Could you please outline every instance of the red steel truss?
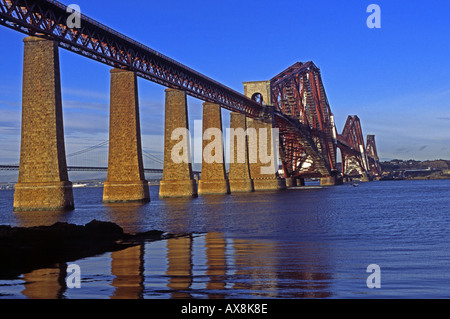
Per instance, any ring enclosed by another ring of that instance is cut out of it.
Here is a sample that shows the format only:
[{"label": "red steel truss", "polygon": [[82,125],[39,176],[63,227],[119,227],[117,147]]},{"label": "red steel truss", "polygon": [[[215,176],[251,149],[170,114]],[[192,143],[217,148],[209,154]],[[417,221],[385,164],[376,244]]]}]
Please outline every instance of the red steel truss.
[{"label": "red steel truss", "polygon": [[369,170],[370,176],[375,177],[381,177],[382,173],[382,169],[379,160],[379,158],[375,141],[375,135],[368,135],[367,139],[366,148],[366,152],[368,156],[369,166]]},{"label": "red steel truss", "polygon": [[[291,118],[301,127],[303,132],[308,132],[303,139],[292,136],[292,132],[286,130],[282,132],[281,138],[284,151],[281,155],[285,176],[301,176],[322,175],[322,168],[316,165],[323,161],[328,169],[328,176],[336,170],[336,134],[333,116],[327,98],[319,69],[311,62],[302,63],[298,62],[279,74],[271,80],[272,96],[272,101],[276,110]],[[304,150],[308,147],[307,143],[316,148],[314,153]],[[317,152],[322,161],[316,160],[310,155]],[[308,138],[313,142],[305,142]]]},{"label": "red steel truss", "polygon": [[356,116],[349,116],[344,127],[342,134],[338,136],[338,146],[341,150],[342,162],[342,174],[345,176],[360,176],[369,177],[368,171],[369,163],[368,165],[369,160],[365,145],[360,119]]}]

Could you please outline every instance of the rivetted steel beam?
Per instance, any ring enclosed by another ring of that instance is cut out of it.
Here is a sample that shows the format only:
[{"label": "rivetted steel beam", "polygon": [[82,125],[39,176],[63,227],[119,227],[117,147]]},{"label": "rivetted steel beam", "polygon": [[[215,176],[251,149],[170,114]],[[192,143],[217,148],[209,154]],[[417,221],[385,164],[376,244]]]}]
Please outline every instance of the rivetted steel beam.
[{"label": "rivetted steel beam", "polygon": [[60,47],[116,68],[124,68],[136,72],[138,76],[171,88],[182,90],[192,96],[207,102],[220,104],[225,109],[245,114],[250,117],[260,117],[264,112],[263,106],[240,93],[136,41],[82,14],[80,16],[81,21],[80,28],[70,28],[66,26],[69,15],[66,5],[54,0],[0,0],[0,24],[26,34],[46,38],[57,41]]}]

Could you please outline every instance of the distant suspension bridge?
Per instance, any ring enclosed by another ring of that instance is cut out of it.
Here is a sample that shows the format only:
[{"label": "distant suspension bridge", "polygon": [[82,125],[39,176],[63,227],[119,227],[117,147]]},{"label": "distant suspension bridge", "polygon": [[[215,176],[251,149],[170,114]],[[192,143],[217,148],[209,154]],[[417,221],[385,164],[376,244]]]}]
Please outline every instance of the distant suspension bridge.
[{"label": "distant suspension bridge", "polygon": [[[109,140],[100,143],[75,152],[67,155],[68,171],[85,172],[107,172],[108,168],[108,152]],[[142,152],[144,163],[144,169],[145,173],[163,173],[163,159],[161,159],[147,151],[143,150]],[[19,163],[14,164],[0,165],[0,171],[15,171],[19,170]]]}]

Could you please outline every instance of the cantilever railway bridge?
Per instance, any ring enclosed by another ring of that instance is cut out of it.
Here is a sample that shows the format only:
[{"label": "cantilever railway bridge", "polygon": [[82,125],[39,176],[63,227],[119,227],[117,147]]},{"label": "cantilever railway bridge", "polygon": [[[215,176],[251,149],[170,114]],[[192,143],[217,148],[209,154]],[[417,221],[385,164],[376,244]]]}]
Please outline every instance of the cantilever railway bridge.
[{"label": "cantilever railway bridge", "polygon": [[[79,28],[69,28],[66,21],[71,13],[65,4],[52,0],[0,0],[0,24],[34,38],[44,39],[62,48],[110,66],[117,70],[124,70],[173,90],[177,90],[211,104],[217,105],[234,113],[242,114],[249,119],[268,122],[280,131],[280,158],[286,178],[304,178],[311,177],[334,178],[338,177],[337,156],[337,149],[341,149],[342,161],[342,177],[351,176],[358,176],[368,180],[379,177],[381,173],[374,136],[370,135],[365,143],[359,118],[350,115],[341,134],[337,132],[332,111],[325,90],[319,68],[312,62],[298,62],[263,84],[258,91],[249,91],[244,95],[136,41],[80,13],[81,24]],[[58,151],[60,163],[65,163],[64,154]],[[139,136],[137,146],[137,153],[141,153]],[[140,166],[143,156],[138,154],[137,158]],[[22,145],[24,145],[24,135],[22,131]],[[59,68],[55,74],[58,81]],[[110,154],[110,160],[115,156]]]}]

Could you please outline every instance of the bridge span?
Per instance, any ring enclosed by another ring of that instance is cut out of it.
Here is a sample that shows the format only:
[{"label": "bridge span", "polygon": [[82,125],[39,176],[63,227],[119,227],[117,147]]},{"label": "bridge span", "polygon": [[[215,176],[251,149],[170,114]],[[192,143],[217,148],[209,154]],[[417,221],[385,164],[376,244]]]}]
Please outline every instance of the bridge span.
[{"label": "bridge span", "polygon": [[[67,166],[67,171],[70,172],[107,172],[109,168],[105,167],[83,166]],[[18,165],[0,165],[0,171],[18,171],[21,167]],[[148,169],[144,168],[144,172],[147,173],[157,173],[161,174],[163,173],[163,169]]]},{"label": "bridge span", "polygon": [[[379,177],[380,173],[374,136],[369,136],[366,147],[362,134],[361,124],[358,116],[350,116],[342,134],[338,134],[322,80],[320,69],[312,62],[298,62],[268,81],[244,82],[244,95],[80,13],[80,27],[69,28],[66,21],[73,12],[60,2],[52,0],[0,0],[0,24],[27,35],[24,42],[23,89],[21,147],[18,182],[15,189],[14,211],[33,210],[74,209],[72,185],[68,178],[68,170],[65,149],[60,76],[59,47],[111,66],[109,159],[103,197],[104,202],[150,201],[148,183],[145,179],[142,154],[137,76],[166,87],[165,116],[165,147],[163,177],[160,186],[160,197],[195,197],[199,195],[278,190],[301,183],[304,178],[320,177],[322,185],[337,185],[344,177],[358,175],[367,181]],[[191,165],[187,94],[203,101],[204,152],[201,178],[197,185]],[[231,136],[234,142],[228,175],[225,170],[223,134],[210,134],[212,128],[222,132],[221,108],[231,111],[231,129],[249,133],[240,145],[239,136]],[[275,158],[276,169],[279,159],[285,172],[282,179],[277,169],[269,170],[263,153]],[[342,174],[338,173],[336,156],[338,147],[343,158]]]}]

